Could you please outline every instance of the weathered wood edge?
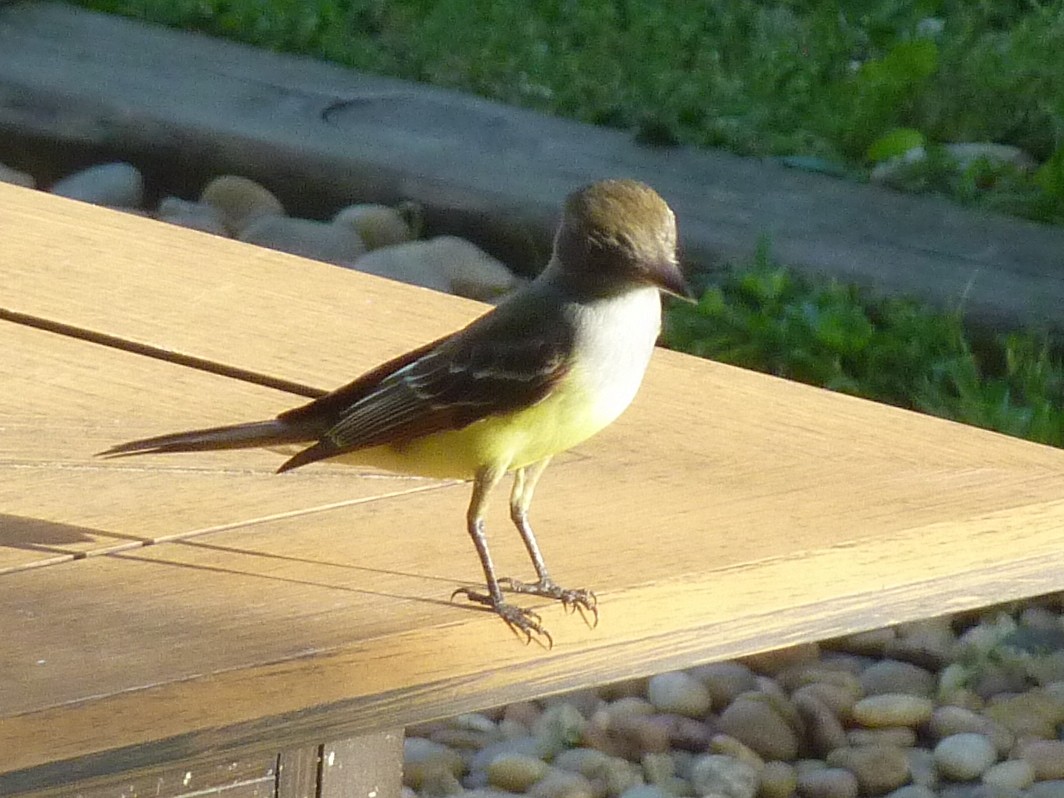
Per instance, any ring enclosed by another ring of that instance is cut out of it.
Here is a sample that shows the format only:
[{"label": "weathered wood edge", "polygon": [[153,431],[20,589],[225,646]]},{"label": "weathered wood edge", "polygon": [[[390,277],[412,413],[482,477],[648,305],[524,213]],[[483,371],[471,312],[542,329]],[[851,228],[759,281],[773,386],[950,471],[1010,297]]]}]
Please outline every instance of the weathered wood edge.
[{"label": "weathered wood edge", "polygon": [[231,170],[265,181],[298,213],[324,213],[348,201],[414,199],[426,205],[430,228],[469,235],[521,269],[542,266],[559,198],[577,185],[604,176],[634,176],[651,182],[671,201],[680,218],[687,258],[704,267],[720,259],[747,258],[765,236],[779,260],[800,269],[854,281],[882,294],[913,294],[944,308],[959,308],[975,322],[1001,326],[1064,326],[1064,230],[961,208],[941,199],[905,195],[713,151],[638,146],[627,133],[544,116],[446,90],[367,75],[325,64],[49,3],[16,3],[0,7],[0,130],[9,141],[0,145],[0,158],[30,161],[28,148],[50,142],[51,155],[70,160],[123,155],[142,165],[151,176],[192,194],[211,173]]}]

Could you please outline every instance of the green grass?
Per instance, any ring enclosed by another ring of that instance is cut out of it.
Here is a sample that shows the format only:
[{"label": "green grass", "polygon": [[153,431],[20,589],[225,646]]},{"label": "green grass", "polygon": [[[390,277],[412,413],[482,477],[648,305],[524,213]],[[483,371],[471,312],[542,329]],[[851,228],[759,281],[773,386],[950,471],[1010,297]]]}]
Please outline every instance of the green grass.
[{"label": "green grass", "polygon": [[[1050,222],[1064,222],[1064,0],[779,0],[763,3],[714,0],[283,0],[83,0],[82,5],[340,62],[360,69],[461,89],[517,105],[628,130],[648,145],[682,143],[725,148],[741,154],[784,157],[793,165],[864,179],[875,162],[923,143],[930,156],[900,180],[909,190],[941,192],[968,203]],[[698,306],[672,308],[665,339],[674,348],[1052,444],[1064,446],[1064,369],[1059,349],[1038,333],[972,335],[957,314],[935,314],[909,301],[871,301],[854,287],[802,279],[762,259],[707,290]],[[950,141],[992,141],[1020,146],[1041,165],[1033,172],[978,162],[961,172],[939,146]]]},{"label": "green grass", "polygon": [[[944,192],[960,200],[1045,221],[1064,224],[1064,0],[778,0],[762,3],[727,0],[535,0],[83,0],[82,5],[225,36],[276,50],[303,53],[374,72],[458,88],[510,103],[595,123],[627,128],[646,143],[680,142],[725,148],[743,154],[788,157],[791,164],[863,177],[897,138],[896,129],[915,131],[934,157],[900,182],[911,190]],[[992,141],[1020,146],[1042,166],[1033,173],[978,164],[964,174],[945,162],[936,146],[953,141]]]}]

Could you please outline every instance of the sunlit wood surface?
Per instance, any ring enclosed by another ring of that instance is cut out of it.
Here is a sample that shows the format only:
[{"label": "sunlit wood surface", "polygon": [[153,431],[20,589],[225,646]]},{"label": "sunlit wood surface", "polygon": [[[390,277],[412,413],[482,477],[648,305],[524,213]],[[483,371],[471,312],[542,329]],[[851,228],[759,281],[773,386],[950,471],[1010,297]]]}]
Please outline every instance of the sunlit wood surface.
[{"label": "sunlit wood surface", "polygon": [[[209,752],[263,750],[367,733],[549,693],[1063,588],[1064,452],[660,350],[637,402],[618,423],[547,470],[532,510],[546,557],[560,583],[594,588],[602,611],[598,629],[537,600],[556,642],[552,651],[521,645],[497,618],[448,601],[454,586],[479,582],[479,566],[463,525],[469,486],[381,475],[321,464],[277,477],[278,455],[260,450],[99,461],[92,453],[132,437],[271,415],[304,399],[289,392],[170,361],[187,358],[319,389],[333,388],[379,360],[461,324],[483,310],[474,303],[0,184],[0,726],[0,793],[57,779],[151,765]],[[488,520],[499,570],[527,577],[529,568],[500,496]]]}]

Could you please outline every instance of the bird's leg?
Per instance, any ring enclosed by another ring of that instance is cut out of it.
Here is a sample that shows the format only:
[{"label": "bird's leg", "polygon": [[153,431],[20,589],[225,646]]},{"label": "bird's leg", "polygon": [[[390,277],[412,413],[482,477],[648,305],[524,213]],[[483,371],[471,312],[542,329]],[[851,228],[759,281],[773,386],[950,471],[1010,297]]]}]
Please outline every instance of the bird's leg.
[{"label": "bird's leg", "polygon": [[506,602],[496,575],[484,531],[483,515],[491,489],[496,486],[504,474],[505,470],[482,469],[475,477],[470,505],[467,514],[467,527],[474,544],[484,572],[487,590],[486,594],[463,586],[454,591],[452,598],[460,594],[475,603],[483,605],[501,617],[514,631],[524,635],[527,643],[534,638],[542,644],[544,640],[548,649],[553,643],[551,636],[543,627],[537,613]]},{"label": "bird's leg", "polygon": [[551,579],[535,536],[528,519],[528,511],[536,485],[550,461],[549,457],[516,471],[510,499],[511,518],[521,536],[537,574],[538,581],[529,585],[508,577],[499,580],[502,587],[511,592],[537,595],[560,601],[566,609],[578,611],[589,626],[594,627],[598,622],[597,599],[592,591],[584,589],[568,589],[560,587]]}]

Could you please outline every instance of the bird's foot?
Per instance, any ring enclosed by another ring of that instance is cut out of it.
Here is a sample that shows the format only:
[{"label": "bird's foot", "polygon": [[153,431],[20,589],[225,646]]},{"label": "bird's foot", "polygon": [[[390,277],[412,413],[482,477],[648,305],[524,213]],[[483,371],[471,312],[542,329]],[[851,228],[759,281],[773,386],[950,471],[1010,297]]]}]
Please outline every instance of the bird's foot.
[{"label": "bird's foot", "polygon": [[534,595],[560,601],[565,609],[570,612],[579,612],[585,623],[591,628],[595,628],[598,623],[597,597],[592,591],[584,589],[568,589],[560,587],[548,578],[540,580],[534,583],[525,583],[506,577],[499,579],[499,586],[508,592]]},{"label": "bird's foot", "polygon": [[535,612],[504,601],[493,599],[491,595],[465,587],[455,589],[451,596],[452,600],[458,595],[462,595],[472,602],[483,606],[496,614],[519,636],[524,636],[526,644],[534,641],[548,650],[553,647],[553,638],[542,625],[540,616]]}]

